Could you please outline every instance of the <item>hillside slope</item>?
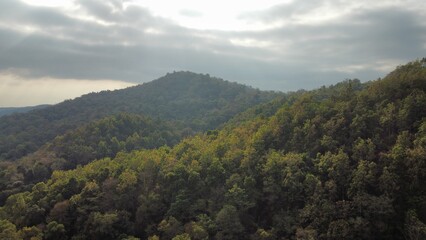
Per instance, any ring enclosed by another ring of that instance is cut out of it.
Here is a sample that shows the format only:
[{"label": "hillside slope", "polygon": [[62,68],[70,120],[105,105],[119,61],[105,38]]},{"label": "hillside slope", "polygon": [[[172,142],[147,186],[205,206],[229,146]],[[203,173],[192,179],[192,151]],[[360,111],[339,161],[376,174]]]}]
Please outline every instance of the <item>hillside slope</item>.
[{"label": "hillside slope", "polygon": [[277,93],[263,92],[240,84],[232,83],[205,75],[186,72],[175,72],[151,82],[121,90],[93,93],[49,107],[23,114],[16,114],[0,118],[0,159],[7,160],[14,160],[35,151],[41,146],[55,137],[63,134],[67,131],[86,124],[91,121],[122,112],[140,114],[154,118],[173,121],[177,128],[182,129],[187,128],[188,133],[215,128],[229,119],[236,114],[256,104],[270,100],[278,95]]},{"label": "hillside slope", "polygon": [[115,114],[89,123],[78,128],[69,131],[63,135],[58,136],[35,152],[27,156],[15,161],[6,161],[0,162],[0,205],[3,205],[7,197],[15,193],[22,192],[30,190],[35,183],[48,180],[54,170],[74,169],[79,165],[84,165],[94,160],[109,157],[114,157],[119,152],[129,152],[133,150],[143,148],[148,149],[157,148],[163,146],[173,146],[185,135],[180,131],[176,130],[174,126],[167,122],[156,120],[138,115],[126,113]]},{"label": "hillside slope", "polygon": [[172,148],[164,147],[153,150],[142,150],[96,161],[72,171],[55,171],[49,181],[35,185],[31,191],[10,196],[0,211],[0,220],[10,236],[43,236],[47,239],[71,237],[78,239],[159,239],[263,239],[424,239],[426,235],[426,112],[426,70],[416,61],[400,67],[383,79],[365,84],[353,79],[342,83],[336,88],[324,88],[300,94],[281,104],[272,116],[253,117],[238,125],[186,139]]}]

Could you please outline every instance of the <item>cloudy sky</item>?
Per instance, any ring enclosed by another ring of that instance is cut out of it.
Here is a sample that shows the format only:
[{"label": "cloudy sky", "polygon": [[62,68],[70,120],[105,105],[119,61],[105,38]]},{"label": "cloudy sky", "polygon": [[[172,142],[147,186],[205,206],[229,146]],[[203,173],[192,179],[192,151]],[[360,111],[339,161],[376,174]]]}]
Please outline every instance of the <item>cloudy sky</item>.
[{"label": "cloudy sky", "polygon": [[0,0],[0,107],[32,105],[44,103],[56,103],[88,92],[121,88],[152,80],[174,71],[187,70],[211,75],[266,90],[277,90],[284,91],[314,88],[335,83],[348,78],[357,78],[365,81],[382,77],[398,65],[426,56],[426,1],[410,0],[237,0],[228,1],[182,0],[176,1],[160,0]]}]

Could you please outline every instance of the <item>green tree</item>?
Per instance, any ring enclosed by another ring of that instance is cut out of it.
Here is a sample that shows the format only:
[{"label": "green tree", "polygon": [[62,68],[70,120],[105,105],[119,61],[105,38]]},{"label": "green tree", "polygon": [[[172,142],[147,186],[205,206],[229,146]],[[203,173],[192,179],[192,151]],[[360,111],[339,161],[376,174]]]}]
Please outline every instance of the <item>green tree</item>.
[{"label": "green tree", "polygon": [[161,235],[161,239],[171,239],[176,236],[183,233],[184,228],[183,227],[181,222],[180,222],[175,218],[171,216],[164,219],[158,224],[158,230],[162,233]]},{"label": "green tree", "polygon": [[426,224],[425,224],[419,220],[415,211],[411,210],[410,210],[406,213],[405,224],[405,233],[407,237],[407,239],[412,240],[418,240],[425,239],[426,237]]},{"label": "green tree", "polygon": [[21,239],[19,234],[18,233],[15,225],[7,220],[0,220],[0,239],[9,240],[17,240]]},{"label": "green tree", "polygon": [[23,227],[19,232],[20,237],[24,240],[42,240],[43,238],[43,234],[41,230],[35,226],[31,226],[33,227]]},{"label": "green tree", "polygon": [[65,228],[63,224],[60,224],[55,221],[54,221],[47,223],[46,229],[44,233],[44,238],[47,240],[63,239],[67,239],[66,234]]},{"label": "green tree", "polygon": [[219,239],[239,239],[243,234],[244,229],[242,224],[238,215],[237,209],[234,206],[230,205],[225,205],[217,214],[215,221],[216,222],[217,230],[216,238]]}]

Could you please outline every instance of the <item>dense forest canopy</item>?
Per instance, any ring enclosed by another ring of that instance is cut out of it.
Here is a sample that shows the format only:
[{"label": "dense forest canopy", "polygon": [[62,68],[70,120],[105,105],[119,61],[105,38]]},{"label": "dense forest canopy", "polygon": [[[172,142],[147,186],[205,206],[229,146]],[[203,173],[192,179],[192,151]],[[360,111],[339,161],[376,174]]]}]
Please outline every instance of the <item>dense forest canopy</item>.
[{"label": "dense forest canopy", "polygon": [[157,148],[163,146],[172,146],[185,136],[185,132],[176,130],[170,123],[158,120],[155,121],[149,118],[138,115],[125,113],[121,113],[95,121],[59,136],[50,142],[44,145],[36,152],[18,160],[13,162],[0,162],[0,169],[8,174],[0,175],[0,204],[3,204],[7,197],[14,193],[31,189],[35,183],[47,180],[54,170],[74,169],[77,165],[84,165],[94,160],[109,157],[114,157],[119,152],[129,152],[136,149],[144,148],[148,149]]},{"label": "dense forest canopy", "polygon": [[[29,190],[10,195],[0,209],[0,237],[14,239],[268,239],[426,239],[426,70],[418,60],[397,68],[383,79],[365,83],[355,80],[348,80],[333,86],[290,94],[253,108],[239,115],[222,128],[205,132],[182,140],[177,145],[123,152],[89,163],[72,170],[55,170],[47,181],[37,183]],[[80,142],[63,137],[54,140],[52,144],[73,143]],[[77,136],[85,136],[85,131],[92,132],[93,128],[88,126]],[[2,176],[9,174],[6,167],[2,172]],[[105,137],[95,135],[97,142]],[[118,120],[127,116],[115,116]]]}]

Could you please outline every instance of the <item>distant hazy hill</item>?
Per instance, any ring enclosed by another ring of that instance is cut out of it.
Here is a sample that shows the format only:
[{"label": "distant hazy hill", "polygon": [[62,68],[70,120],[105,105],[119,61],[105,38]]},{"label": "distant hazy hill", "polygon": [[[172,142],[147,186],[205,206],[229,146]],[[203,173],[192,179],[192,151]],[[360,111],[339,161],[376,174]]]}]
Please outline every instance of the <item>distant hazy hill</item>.
[{"label": "distant hazy hill", "polygon": [[22,114],[3,116],[0,120],[0,159],[7,159],[11,160],[19,158],[37,150],[40,146],[67,131],[104,117],[123,112],[141,114],[154,118],[158,118],[174,122],[176,128],[185,129],[189,133],[202,130],[213,129],[225,122],[236,114],[245,110],[254,105],[271,100],[278,95],[277,93],[260,91],[243,85],[226,81],[206,75],[187,72],[175,72],[151,82],[121,90],[93,93],[52,106]]},{"label": "distant hazy hill", "polygon": [[9,115],[15,113],[23,113],[28,112],[32,110],[44,108],[50,106],[48,105],[37,105],[37,106],[19,107],[1,107],[0,110],[0,117],[2,116]]}]

